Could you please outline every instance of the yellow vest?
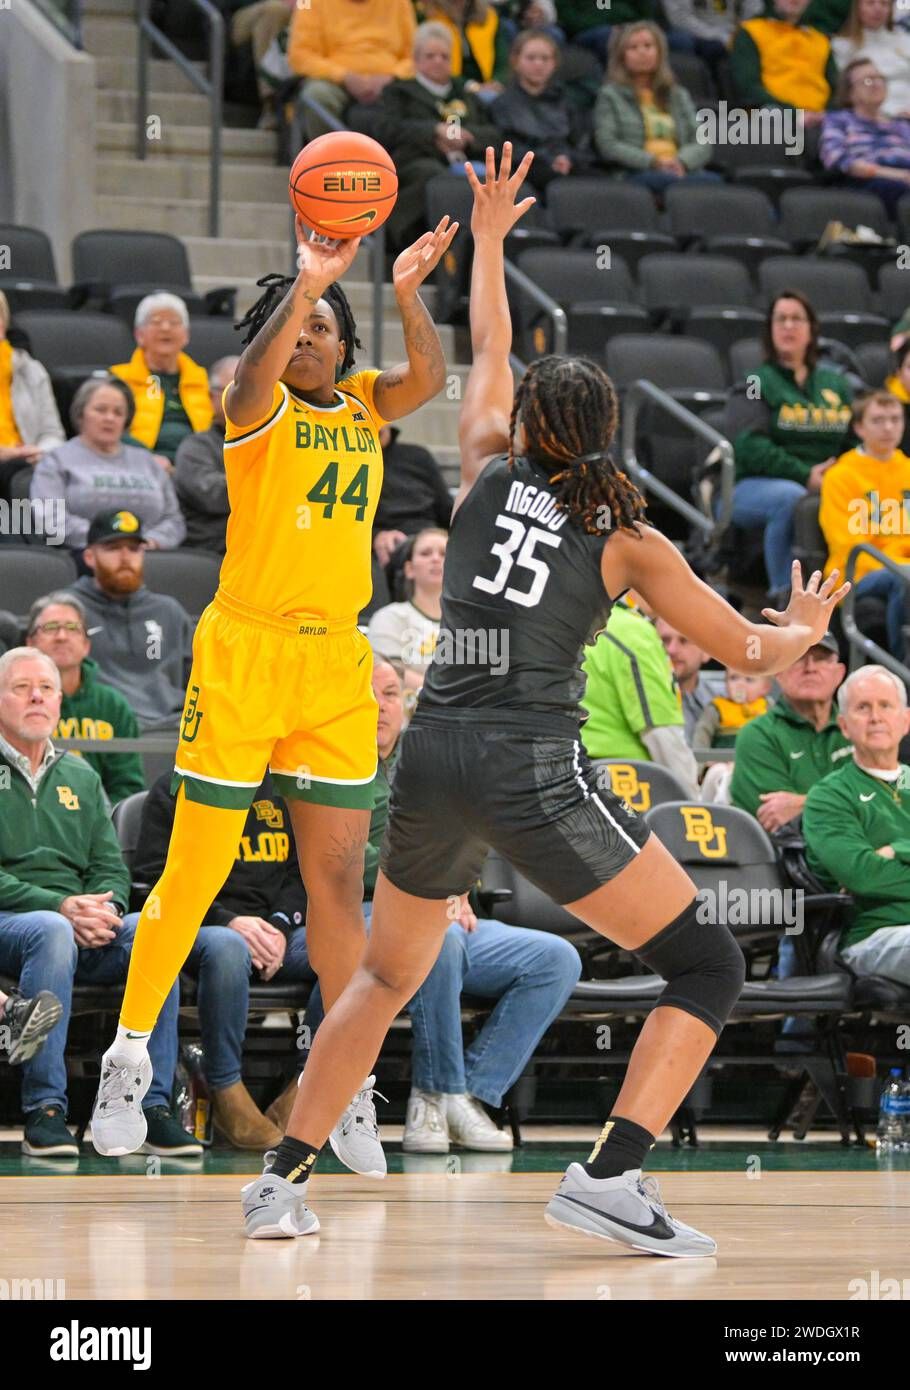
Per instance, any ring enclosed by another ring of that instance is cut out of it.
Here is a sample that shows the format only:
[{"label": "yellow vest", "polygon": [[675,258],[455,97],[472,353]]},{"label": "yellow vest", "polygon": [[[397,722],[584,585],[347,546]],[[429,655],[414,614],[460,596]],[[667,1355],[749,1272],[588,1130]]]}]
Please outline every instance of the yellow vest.
[{"label": "yellow vest", "polygon": [[895,374],[885,380],[884,386],[889,392],[904,403],[910,403],[910,395],[899,376]]},{"label": "yellow vest", "polygon": [[[137,347],[129,362],[111,366],[111,373],[123,380],[129,387],[135,400],[135,415],[128,432],[150,449],[154,448],[160,431],[164,412],[164,394],[149,369],[142,349]],[[194,432],[204,431],[212,424],[213,414],[209,393],[207,371],[182,352],[178,356],[179,392],[180,399]]]},{"label": "yellow vest", "polygon": [[824,73],[832,50],[829,38],[815,28],[798,26],[775,19],[757,18],[743,22],[742,28],[752,37],[760,53],[762,86],[778,101],[797,107],[815,111],[824,111],[830,98],[831,90]]},{"label": "yellow vest", "polygon": [[[473,22],[466,26],[464,32],[484,81],[491,81],[495,59],[495,43],[498,26],[498,15],[491,4],[484,19],[481,23]],[[434,23],[440,23],[450,30],[452,37],[452,76],[461,76],[463,63],[462,40],[462,31],[444,12],[433,12],[430,17]]]},{"label": "yellow vest", "polygon": [[737,733],[744,725],[753,719],[767,713],[769,707],[767,697],[762,697],[750,702],[741,703],[719,695],[712,702],[720,714],[719,734]]},{"label": "yellow vest", "polygon": [[220,582],[225,593],[256,609],[281,616],[316,615],[335,621],[352,619],[366,606],[371,594],[372,524],[382,484],[383,462],[378,430],[386,423],[373,402],[378,370],[351,373],[336,385],[333,405],[321,407],[304,401],[280,381],[275,387],[269,410],[260,420],[240,427],[227,419],[224,456],[230,510]]},{"label": "yellow vest", "polygon": [[12,346],[6,338],[0,341],[0,447],[11,447],[22,443],[13,412],[11,395],[12,381]]}]

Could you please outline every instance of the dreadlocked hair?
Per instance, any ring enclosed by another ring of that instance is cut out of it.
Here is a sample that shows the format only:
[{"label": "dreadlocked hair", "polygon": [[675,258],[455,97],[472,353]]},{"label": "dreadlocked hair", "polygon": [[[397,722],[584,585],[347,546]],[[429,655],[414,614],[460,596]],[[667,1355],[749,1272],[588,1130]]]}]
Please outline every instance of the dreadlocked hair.
[{"label": "dreadlocked hair", "polygon": [[[234,325],[237,330],[248,329],[243,341],[244,347],[253,340],[281,302],[294,282],[294,278],[275,273],[271,273],[259,279],[256,286],[264,288],[264,292],[241,320]],[[357,335],[356,323],[347,297],[338,283],[331,283],[321,296],[331,307],[336,318],[340,337],[345,343],[345,357],[336,370],[336,379],[340,379],[350,371],[354,363],[356,350],[363,351],[362,344]]]},{"label": "dreadlocked hair", "polygon": [[[513,467],[516,426],[520,415],[525,433],[527,458],[547,471],[550,484],[556,489],[556,502],[568,515],[570,520],[590,534],[602,534],[606,525],[633,529],[634,523],[645,520],[645,500],[626,474],[618,469],[607,452],[619,420],[616,390],[607,374],[591,359],[550,355],[533,362],[524,374],[516,394],[510,420],[508,466]],[[610,520],[607,524],[603,509],[608,511]]]}]

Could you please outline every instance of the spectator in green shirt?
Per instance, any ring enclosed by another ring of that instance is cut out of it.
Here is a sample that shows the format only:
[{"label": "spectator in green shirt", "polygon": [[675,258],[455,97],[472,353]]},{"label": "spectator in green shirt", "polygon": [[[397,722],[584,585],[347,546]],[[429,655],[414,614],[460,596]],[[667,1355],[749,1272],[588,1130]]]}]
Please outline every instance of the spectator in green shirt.
[{"label": "spectator in green shirt", "polygon": [[654,17],[654,8],[651,0],[613,0],[609,5],[592,3],[592,0],[556,0],[556,14],[558,23],[570,42],[594,53],[602,63],[606,62],[607,50],[611,29],[616,26]]},{"label": "spectator in green shirt", "polygon": [[732,518],[735,525],[746,529],[763,528],[764,559],[774,607],[786,606],[792,567],[793,516],[797,503],[809,492],[819,493],[824,472],[845,449],[850,428],[852,388],[842,373],[819,365],[819,320],[809,300],[796,289],[777,294],[770,304],[764,334],[765,361],[744,383],[731,404],[736,475]]},{"label": "spectator in green shirt", "polygon": [[899,762],[899,744],[910,729],[906,687],[898,678],[879,665],[857,669],[843,684],[838,697],[840,727],[853,746],[853,757],[839,770],[827,776],[810,791],[803,816],[809,864],[831,885],[847,889],[854,897],[856,911],[842,941],[844,958],[859,974],[875,974],[910,985],[910,767]]},{"label": "spectator in green shirt", "polygon": [[[53,737],[60,739],[75,738],[95,739],[136,738],[140,734],[136,715],[122,694],[98,678],[98,666],[89,656],[91,644],[86,634],[86,613],[81,601],[72,594],[61,592],[42,597],[32,605],[27,626],[27,645],[38,649],[53,660],[60,674],[63,694],[60,718]],[[111,805],[146,787],[139,753],[87,753],[82,755],[99,775]]]},{"label": "spectator in green shirt", "polygon": [[833,697],[845,674],[834,636],[827,634],[790,667],[776,677],[782,696],[769,712],[745,724],[737,738],[737,754],[731,786],[731,803],[756,817],[769,834],[801,815],[807,794],[817,781],[842,764],[850,751],[850,744],[843,734],[834,714]]},{"label": "spectator in green shirt", "polygon": [[588,680],[581,706],[589,715],[581,730],[584,746],[590,758],[626,758],[652,761],[670,769],[697,799],[697,773],[695,761],[686,741],[682,705],[668,657],[653,624],[642,612],[618,603],[613,609],[606,627],[587,650],[582,668]]}]

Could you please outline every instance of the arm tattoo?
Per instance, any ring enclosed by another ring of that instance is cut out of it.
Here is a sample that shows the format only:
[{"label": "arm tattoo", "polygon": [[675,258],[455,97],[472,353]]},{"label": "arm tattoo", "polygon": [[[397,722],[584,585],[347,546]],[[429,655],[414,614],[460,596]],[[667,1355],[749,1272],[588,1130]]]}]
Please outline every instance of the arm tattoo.
[{"label": "arm tattoo", "polygon": [[[297,286],[292,286],[285,297],[247,348],[244,354],[247,364],[254,367],[259,366],[274,342],[294,314],[298,307],[295,301]],[[316,305],[320,296],[311,294],[306,288],[299,291],[307,304]]]},{"label": "arm tattoo", "polygon": [[[445,371],[445,358],[435,326],[419,295],[412,304],[402,307],[401,312],[405,343],[410,365],[423,376],[442,377]],[[387,385],[393,384],[387,379]]]}]

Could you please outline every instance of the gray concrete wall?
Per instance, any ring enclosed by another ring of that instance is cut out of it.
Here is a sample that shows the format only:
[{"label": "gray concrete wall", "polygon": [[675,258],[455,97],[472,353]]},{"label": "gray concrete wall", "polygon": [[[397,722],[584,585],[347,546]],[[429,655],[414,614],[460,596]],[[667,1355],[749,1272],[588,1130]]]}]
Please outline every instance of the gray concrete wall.
[{"label": "gray concrete wall", "polygon": [[74,234],[95,225],[95,65],[92,56],[76,51],[27,0],[0,0],[0,220],[35,226],[46,232],[53,242],[59,278],[66,284],[71,280],[70,244]]}]

